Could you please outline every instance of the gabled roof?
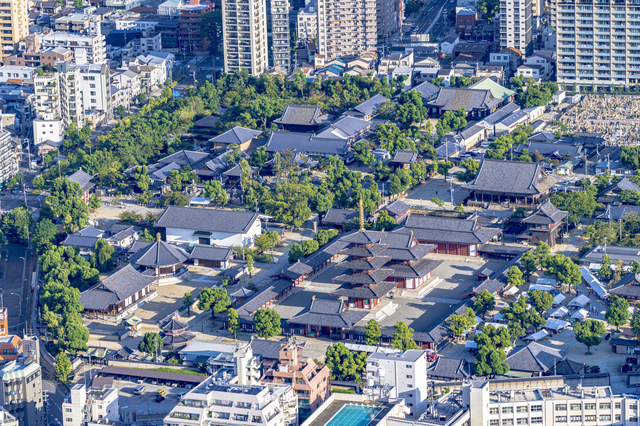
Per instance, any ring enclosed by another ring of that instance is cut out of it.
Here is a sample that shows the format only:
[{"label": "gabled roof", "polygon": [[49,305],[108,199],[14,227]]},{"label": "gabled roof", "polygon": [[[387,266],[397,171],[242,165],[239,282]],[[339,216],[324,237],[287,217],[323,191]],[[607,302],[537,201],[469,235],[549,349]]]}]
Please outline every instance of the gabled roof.
[{"label": "gabled roof", "polygon": [[430,99],[437,95],[438,91],[439,91],[439,87],[427,81],[426,81],[411,89],[417,91],[421,93],[421,97],[424,99]]},{"label": "gabled roof", "polygon": [[155,223],[156,227],[183,229],[198,231],[220,232],[231,233],[244,233],[248,232],[260,215],[254,212],[241,212],[226,210],[194,208],[187,207],[169,206]]},{"label": "gabled roof", "polygon": [[369,115],[374,114],[380,106],[380,105],[390,100],[381,94],[377,94],[372,97],[358,105],[352,109],[361,113],[366,116]]},{"label": "gabled roof", "polygon": [[545,142],[549,142],[554,141],[557,139],[554,133],[548,132],[539,132],[535,133],[529,137],[529,141]]},{"label": "gabled roof", "polygon": [[194,151],[182,150],[164,157],[157,162],[164,164],[176,163],[180,166],[185,166],[187,165],[193,167],[204,160],[209,159],[210,155],[211,154],[199,151]]},{"label": "gabled roof", "polygon": [[263,132],[256,130],[250,129],[239,126],[236,126],[231,129],[213,138],[209,139],[209,142],[212,142],[226,144],[237,144],[239,145],[247,142],[259,136]]},{"label": "gabled roof", "polygon": [[421,241],[445,241],[453,243],[480,244],[486,243],[501,232],[499,228],[488,228],[480,227],[475,220],[470,220],[420,215],[411,215],[406,219],[405,226],[393,232],[405,234],[412,233]]},{"label": "gabled roof", "polygon": [[346,235],[346,236],[340,238],[340,241],[349,243],[362,244],[378,243],[384,238],[386,234],[385,232],[377,231],[365,230],[367,231],[356,231]]},{"label": "gabled roof", "polygon": [[435,362],[427,370],[427,377],[434,377],[455,380],[461,380],[469,378],[471,375],[471,371],[469,362],[463,359],[439,356]]},{"label": "gabled roof", "polygon": [[525,345],[516,346],[506,359],[506,363],[509,365],[511,370],[538,373],[543,373],[549,371],[557,363],[566,358],[566,352],[562,350],[551,348],[535,342]]},{"label": "gabled roof", "polygon": [[337,155],[345,155],[349,150],[350,142],[342,139],[317,137],[309,133],[304,133],[281,131],[272,131],[265,146],[267,152],[281,152],[289,150],[295,153],[299,152],[314,153]]},{"label": "gabled roof", "polygon": [[486,110],[495,108],[501,103],[503,99],[494,97],[490,90],[476,90],[464,88],[441,87],[436,98],[427,105],[436,106],[445,111],[456,111],[462,107],[468,112],[475,110]]},{"label": "gabled roof", "polygon": [[140,250],[131,256],[130,261],[135,264],[147,267],[157,267],[174,265],[183,263],[189,259],[189,254],[181,248],[174,246],[162,241],[157,241],[149,246]]},{"label": "gabled roof", "polygon": [[604,220],[615,220],[619,221],[628,216],[640,216],[640,206],[625,205],[617,206],[613,206],[609,204],[606,209],[605,212],[596,217],[597,219]]},{"label": "gabled roof", "polygon": [[504,106],[482,120],[484,122],[490,125],[494,125],[502,120],[509,115],[520,110],[520,107],[516,104],[512,102]]},{"label": "gabled roof", "polygon": [[243,172],[248,169],[250,176],[254,176],[258,173],[258,169],[256,167],[248,166],[244,169],[239,165],[241,164],[237,164],[230,169],[224,172],[223,173],[224,176],[233,177],[242,177]]},{"label": "gabled roof", "polygon": [[623,297],[640,297],[640,288],[639,279],[638,275],[629,272],[622,276],[619,282],[618,281],[618,286],[608,291],[610,292],[608,293]]},{"label": "gabled roof", "polygon": [[559,222],[563,220],[568,214],[568,212],[560,210],[553,205],[550,200],[546,200],[534,213],[527,217],[522,220],[523,223],[540,224],[554,224]]},{"label": "gabled roof", "polygon": [[385,209],[390,213],[395,216],[397,216],[401,215],[410,209],[410,206],[400,200],[396,200],[382,208]]},{"label": "gabled roof", "polygon": [[415,163],[418,158],[418,152],[409,150],[397,150],[392,159],[388,162],[392,163],[407,164]]},{"label": "gabled roof", "polygon": [[301,125],[316,125],[324,123],[319,118],[322,114],[321,108],[313,106],[308,106],[286,105],[282,115],[279,119],[273,121],[278,124]]},{"label": "gabled roof", "polygon": [[359,212],[355,210],[347,209],[329,208],[325,214],[322,220],[323,224],[333,224],[344,225],[351,221],[351,220],[359,218]]},{"label": "gabled roof", "polygon": [[348,310],[344,302],[331,300],[317,299],[314,297],[311,302],[308,309],[302,313],[288,320],[289,323],[296,324],[315,325],[327,327],[347,328],[353,326],[367,315],[369,311],[361,310]]},{"label": "gabled roof", "polygon": [[486,279],[473,289],[473,293],[478,294],[484,290],[488,290],[492,294],[496,293],[505,287],[507,284],[497,280],[493,279]]},{"label": "gabled roof", "polygon": [[230,248],[225,248],[209,246],[201,246],[199,245],[194,247],[190,255],[190,259],[208,260],[224,262],[233,258],[233,250]]},{"label": "gabled roof", "polygon": [[155,281],[155,277],[143,275],[134,269],[131,265],[127,266],[112,274],[92,288],[87,290],[81,294],[80,301],[86,310],[106,310],[109,306],[117,304],[150,285]]},{"label": "gabled roof", "polygon": [[556,182],[555,178],[546,174],[539,163],[508,161],[484,159],[480,164],[476,178],[468,184],[463,185],[464,188],[473,191],[480,191],[522,195],[534,195],[546,193]]},{"label": "gabled roof", "polygon": [[278,296],[287,289],[293,286],[293,282],[283,279],[279,279],[273,281],[268,287],[256,294],[242,305],[242,306],[238,308],[238,314],[241,316],[251,316],[264,305]]},{"label": "gabled roof", "polygon": [[561,158],[567,155],[574,157],[582,155],[582,146],[571,145],[558,143],[548,143],[542,142],[530,141],[526,147],[529,153],[532,153],[536,151],[545,156],[550,156],[554,155],[557,157]]},{"label": "gabled roof", "polygon": [[[371,127],[373,123],[369,121],[360,119],[353,117],[346,116],[333,123],[327,128],[318,133],[316,137],[322,138],[345,139],[353,137],[364,130]],[[335,131],[343,132],[344,136]]]},{"label": "gabled roof", "polygon": [[85,172],[80,168],[79,170],[72,174],[66,177],[69,181],[76,182],[80,185],[82,191],[88,191],[96,185],[90,182],[93,176]]},{"label": "gabled roof", "polygon": [[602,192],[605,193],[615,190],[621,191],[626,190],[636,191],[640,194],[640,187],[634,183],[628,178],[624,177],[620,181],[605,188]]},{"label": "gabled roof", "polygon": [[376,284],[381,283],[387,278],[393,274],[394,270],[390,268],[380,268],[378,269],[369,271],[366,273],[349,273],[340,275],[333,278],[334,282],[344,283],[358,285],[367,285],[372,286]]},{"label": "gabled roof", "polygon": [[62,246],[71,246],[89,249],[94,249],[96,243],[99,239],[99,237],[87,236],[80,235],[76,234],[69,234],[61,243]]}]

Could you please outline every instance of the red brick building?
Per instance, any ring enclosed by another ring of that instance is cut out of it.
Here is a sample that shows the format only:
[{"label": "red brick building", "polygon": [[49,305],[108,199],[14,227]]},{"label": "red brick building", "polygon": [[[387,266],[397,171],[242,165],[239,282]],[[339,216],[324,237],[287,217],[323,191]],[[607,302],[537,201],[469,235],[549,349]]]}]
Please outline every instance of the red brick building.
[{"label": "red brick building", "polygon": [[200,25],[204,14],[214,10],[214,5],[208,0],[189,0],[184,2],[178,7],[179,15],[179,36],[178,34],[180,48],[182,52],[186,53],[207,52],[210,44],[208,40],[202,36],[200,29]]}]

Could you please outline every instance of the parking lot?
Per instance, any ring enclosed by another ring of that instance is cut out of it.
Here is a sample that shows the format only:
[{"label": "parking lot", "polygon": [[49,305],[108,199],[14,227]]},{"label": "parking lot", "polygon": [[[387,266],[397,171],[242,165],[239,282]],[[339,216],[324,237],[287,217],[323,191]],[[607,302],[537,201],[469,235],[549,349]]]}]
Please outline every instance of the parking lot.
[{"label": "parking lot", "polygon": [[[114,380],[114,385],[119,391],[119,407],[123,419],[132,419],[136,416],[145,415],[167,415],[179,400],[178,394],[189,390],[184,388],[153,384],[148,380],[143,383],[146,389],[144,393],[140,395],[134,394],[134,389],[139,383],[126,380]],[[165,390],[165,399],[161,402],[156,402],[155,395],[157,390]]]}]

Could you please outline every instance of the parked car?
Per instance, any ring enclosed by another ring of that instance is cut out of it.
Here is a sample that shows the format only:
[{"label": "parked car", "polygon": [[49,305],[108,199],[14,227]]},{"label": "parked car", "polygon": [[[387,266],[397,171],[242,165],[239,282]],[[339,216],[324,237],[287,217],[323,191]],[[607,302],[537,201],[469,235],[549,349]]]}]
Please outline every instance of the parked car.
[{"label": "parked car", "polygon": [[166,391],[164,389],[160,389],[156,391],[156,396],[162,396],[166,395]]},{"label": "parked car", "polygon": [[133,393],[137,395],[140,395],[145,392],[146,388],[144,385],[139,385],[135,387]]},{"label": "parked car", "polygon": [[157,404],[158,403],[162,402],[166,399],[165,398],[164,396],[157,396],[155,400]]}]

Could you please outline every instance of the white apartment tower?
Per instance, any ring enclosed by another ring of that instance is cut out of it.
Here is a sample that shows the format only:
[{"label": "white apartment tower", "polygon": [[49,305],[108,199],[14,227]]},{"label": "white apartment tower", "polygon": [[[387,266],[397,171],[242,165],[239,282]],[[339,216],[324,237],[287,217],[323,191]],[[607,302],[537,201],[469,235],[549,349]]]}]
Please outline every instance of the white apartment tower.
[{"label": "white apartment tower", "polygon": [[65,128],[75,122],[80,129],[90,122],[97,122],[101,117],[111,118],[113,114],[111,102],[109,69],[107,65],[95,65],[87,64],[79,66],[60,61],[57,67],[60,74],[60,97],[62,117]]},{"label": "white apartment tower", "polygon": [[35,96],[34,111],[35,117],[33,121],[34,143],[37,146],[46,141],[57,142],[61,142],[64,136],[64,124],[62,118],[62,113],[60,99],[60,88],[59,73],[48,73],[36,74],[34,77],[34,92]]},{"label": "white apartment tower", "polygon": [[223,18],[224,60],[225,72],[230,73],[245,69],[253,76],[258,76],[264,72],[268,66],[267,25],[266,4],[265,0],[222,0]]},{"label": "white apartment tower", "polygon": [[120,420],[118,405],[118,398],[119,394],[117,389],[107,385],[100,388],[90,387],[88,390],[84,384],[75,384],[71,390],[70,394],[65,399],[62,405],[63,417],[63,426],[72,426],[86,424],[86,422],[99,421],[115,422]]},{"label": "white apartment tower", "polygon": [[271,0],[271,22],[273,66],[277,66],[281,67],[288,72],[291,66],[289,16],[289,0]]},{"label": "white apartment tower", "polygon": [[344,56],[351,55],[357,56],[366,52],[376,52],[377,36],[377,25],[376,0],[350,0],[346,1],[336,0],[317,0],[318,28],[318,53],[325,56],[328,61]]},{"label": "white apartment tower", "polygon": [[556,4],[557,34],[557,80],[559,84],[566,83],[570,88],[572,84],[593,86],[637,85],[640,81],[640,8],[640,4],[629,2],[580,2],[560,0]]},{"label": "white apartment tower", "polygon": [[533,49],[532,40],[533,28],[532,21],[533,7],[532,0],[500,0],[500,46],[502,50],[510,47],[518,49],[525,55],[530,54]]}]

